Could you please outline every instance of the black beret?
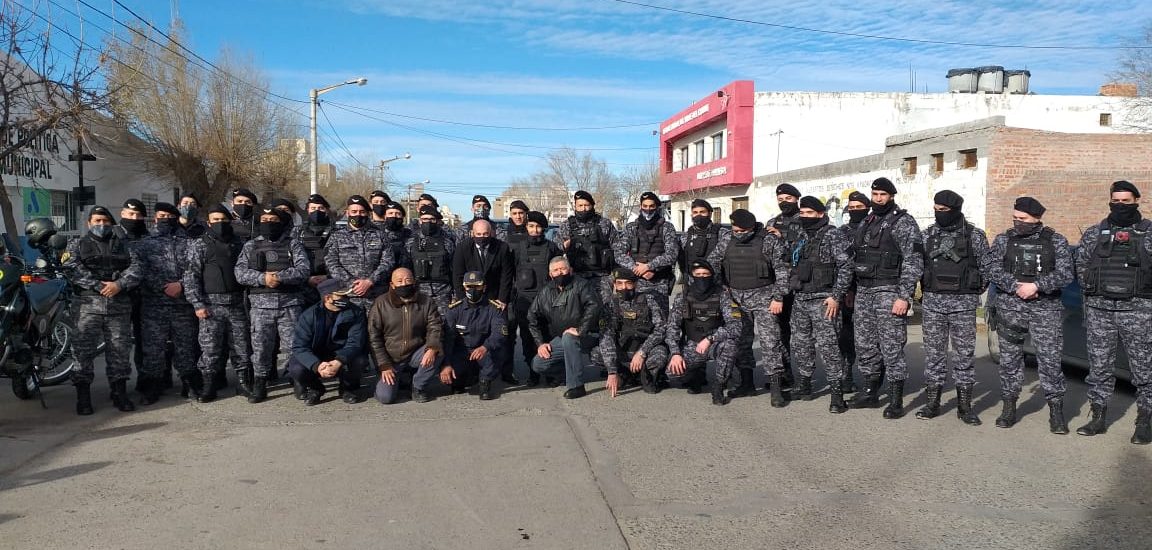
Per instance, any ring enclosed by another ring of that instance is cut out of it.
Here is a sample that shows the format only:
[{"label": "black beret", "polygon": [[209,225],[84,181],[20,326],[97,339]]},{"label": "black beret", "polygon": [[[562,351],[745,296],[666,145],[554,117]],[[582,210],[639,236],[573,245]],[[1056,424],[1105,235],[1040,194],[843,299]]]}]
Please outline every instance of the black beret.
[{"label": "black beret", "polygon": [[174,205],[170,203],[164,202],[158,202],[154,205],[154,209],[156,213],[163,212],[168,213],[174,216],[180,216],[179,209]]},{"label": "black beret", "polygon": [[637,279],[636,275],[630,270],[623,268],[615,268],[612,273],[612,277],[614,280],[619,279],[632,281],[636,281]]},{"label": "black beret", "polygon": [[433,195],[427,193],[423,193],[418,197],[418,201],[430,201],[434,206],[439,207],[438,202]]},{"label": "black beret", "polygon": [[180,200],[182,201],[186,198],[191,198],[198,205],[202,204],[198,197],[194,193],[188,192],[181,195]]},{"label": "black beret", "polygon": [[821,213],[826,212],[827,209],[824,203],[814,196],[803,196],[799,202],[799,208],[806,208],[814,210]]},{"label": "black beret", "polygon": [[290,214],[274,207],[269,206],[261,208],[260,213],[261,217],[265,215],[272,214],[276,215],[281,223],[286,224],[291,224],[292,219]]},{"label": "black beret", "polygon": [[515,200],[510,203],[509,210],[517,209],[522,210],[526,212],[530,210],[526,204],[526,203],[521,200]]},{"label": "black beret", "polygon": [[1018,197],[1014,204],[1014,210],[1026,213],[1034,217],[1039,218],[1043,215],[1046,210],[1044,206],[1038,201],[1031,197]]},{"label": "black beret", "polygon": [[387,193],[382,190],[376,189],[370,194],[370,198],[375,198],[377,197],[384,198],[386,203],[391,202],[391,198]]},{"label": "black beret", "polygon": [[490,207],[491,205],[490,201],[483,195],[475,195],[472,199],[472,205],[478,202],[482,202]]},{"label": "black beret", "polygon": [[713,208],[709,202],[703,199],[694,199],[691,204],[691,208],[695,208],[700,207],[706,208],[709,212],[713,212]]},{"label": "black beret", "polygon": [[207,214],[209,215],[214,213],[226,215],[229,220],[233,219],[230,211],[224,206],[220,204],[216,204],[208,210]]},{"label": "black beret", "polygon": [[945,206],[957,211],[961,210],[964,200],[960,195],[950,190],[944,190],[937,193],[934,197],[934,203],[940,205]]},{"label": "black beret", "polygon": [[237,188],[232,191],[231,195],[234,199],[239,196],[247,197],[254,202],[258,202],[257,196],[250,190],[246,188]]},{"label": "black beret", "polygon": [[657,206],[661,206],[662,202],[658,196],[654,192],[648,191],[640,195],[640,202],[642,203],[646,200],[650,200],[655,202]]},{"label": "black beret", "polygon": [[439,212],[437,208],[431,205],[424,205],[419,208],[419,216],[429,215],[434,216],[437,220],[443,219],[443,215]]},{"label": "black beret", "polygon": [[689,273],[699,268],[703,268],[708,269],[711,273],[715,274],[715,270],[711,264],[706,260],[702,259],[698,259],[691,262],[689,268]]},{"label": "black beret", "polygon": [[393,201],[386,204],[385,206],[385,210],[398,210],[402,213],[402,217],[406,217],[406,209],[402,205],[398,203]]},{"label": "black beret", "polygon": [[595,206],[595,201],[591,194],[583,190],[579,190],[573,194],[573,200],[585,200]]},{"label": "black beret", "polygon": [[541,212],[537,211],[530,211],[527,215],[526,223],[530,222],[540,225],[545,228],[549,225],[548,220],[545,214]]},{"label": "black beret", "polygon": [[360,205],[366,208],[370,208],[370,204],[363,196],[359,195],[352,195],[348,197],[346,202],[346,206],[356,205]]},{"label": "black beret", "polygon": [[331,208],[331,206],[327,200],[322,195],[318,194],[311,194],[307,200],[307,204],[318,204],[323,206],[326,208]]},{"label": "black beret", "polygon": [[271,205],[273,208],[281,206],[287,206],[290,212],[294,213],[298,211],[297,205],[291,201],[283,198],[279,198],[272,201]]},{"label": "black beret", "polygon": [[850,202],[860,202],[870,207],[871,203],[870,198],[866,195],[858,191],[854,191],[849,195],[848,200]]},{"label": "black beret", "polygon": [[1110,189],[1110,193],[1123,192],[1131,192],[1137,199],[1141,196],[1139,191],[1134,184],[1124,180],[1120,180],[1113,183]]},{"label": "black beret", "polygon": [[897,191],[895,185],[887,178],[881,177],[874,180],[871,185],[871,190],[877,190],[886,192],[890,195],[896,195]]},{"label": "black beret", "polygon": [[112,225],[116,225],[116,219],[112,214],[106,207],[97,205],[91,208],[88,214],[89,221],[92,217],[97,215],[109,217],[112,221]]},{"label": "black beret", "polygon": [[755,227],[757,220],[754,214],[745,209],[739,209],[732,212],[729,217],[733,225],[742,229],[751,229]]},{"label": "black beret", "polygon": [[800,192],[795,186],[785,183],[777,186],[776,191],[776,195],[790,195],[798,198],[802,196]]},{"label": "black beret", "polygon": [[145,216],[147,216],[147,208],[145,204],[138,199],[128,199],[123,203],[123,208],[135,211],[140,213]]}]

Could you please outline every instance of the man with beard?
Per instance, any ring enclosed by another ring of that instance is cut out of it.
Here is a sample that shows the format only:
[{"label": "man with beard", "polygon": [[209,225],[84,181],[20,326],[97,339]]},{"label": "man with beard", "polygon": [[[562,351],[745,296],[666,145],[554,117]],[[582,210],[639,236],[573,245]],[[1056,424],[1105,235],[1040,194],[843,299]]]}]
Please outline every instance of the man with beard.
[{"label": "man with beard", "polygon": [[257,206],[257,197],[253,192],[245,188],[236,188],[231,193],[232,197],[233,225],[235,235],[245,241],[249,240],[255,237],[255,226],[258,220],[254,220],[254,216]]},{"label": "man with beard", "polygon": [[528,205],[520,200],[515,200],[510,203],[509,210],[509,218],[507,226],[502,228],[497,228],[496,233],[497,238],[506,242],[509,246],[514,248],[518,243],[528,238],[527,227],[527,215],[529,211]]},{"label": "man with beard", "polygon": [[732,299],[731,294],[716,281],[713,267],[706,260],[698,260],[689,266],[690,278],[682,293],[677,294],[671,305],[665,341],[671,356],[667,369],[668,377],[686,388],[689,394],[699,394],[706,383],[706,365],[709,358],[715,361],[715,378],[712,383],[711,393],[713,405],[727,405],[731,399],[725,392],[732,369],[735,363],[744,322],[740,308]]},{"label": "man with beard", "polygon": [[884,419],[897,419],[904,415],[903,394],[907,371],[904,348],[907,340],[907,317],[912,299],[923,270],[923,236],[913,217],[904,210],[897,207],[893,197],[898,191],[888,178],[878,178],[872,184],[872,214],[865,219],[855,241],[854,268],[858,287],[855,325],[858,333],[870,335],[856,340],[857,358],[866,383],[862,391],[857,393],[853,401],[854,408],[879,408],[880,366],[884,365],[888,377],[890,402],[883,412]]},{"label": "man with beard", "polygon": [[[854,393],[856,389],[853,378],[853,368],[856,362],[854,321],[855,301],[857,287],[854,273],[844,301],[841,305],[842,325],[839,340],[839,346],[841,355],[844,360],[844,371],[843,388],[845,393]],[[855,253],[854,243],[863,221],[869,214],[871,203],[867,196],[857,191],[852,191],[849,196],[846,208],[849,216],[849,221],[839,228],[849,245],[848,251],[850,256],[854,257]],[[883,366],[880,373],[883,374]]]},{"label": "man with beard", "polygon": [[689,267],[694,261],[705,260],[714,265],[720,261],[713,253],[721,240],[730,238],[730,230],[713,222],[713,208],[708,201],[701,199],[694,199],[691,204],[691,225],[681,234],[679,264],[684,284],[690,276]]},{"label": "man with beard", "polygon": [[326,252],[326,264],[331,278],[339,280],[344,287],[349,289],[352,302],[367,311],[376,297],[384,293],[394,264],[391,247],[387,246],[386,239],[382,232],[370,222],[370,204],[358,194],[348,197],[346,213],[348,221],[347,227],[334,231],[328,242]]},{"label": "man with beard", "polygon": [[669,296],[675,281],[675,265],[681,247],[672,224],[663,219],[660,198],[651,191],[641,194],[638,219],[627,224],[621,236],[615,239],[612,246],[616,265],[629,270],[637,276],[636,291],[640,294],[651,294],[663,312],[667,311]]},{"label": "man with beard", "polygon": [[[780,214],[769,219],[765,224],[766,230],[782,240],[782,250],[787,254],[793,250],[800,233],[800,225],[798,204],[801,194],[795,186],[786,183],[777,186],[776,191]],[[794,295],[788,294],[783,297],[783,308],[776,317],[779,322],[782,346],[783,375],[781,380],[784,390],[791,389],[794,382],[794,375],[791,363],[791,318],[794,301]]]},{"label": "man with beard", "polygon": [[[529,366],[527,385],[532,388],[540,383],[540,375],[529,367],[540,343],[534,340],[528,318],[528,311],[539,292],[549,283],[549,263],[553,258],[564,255],[558,245],[546,239],[545,232],[549,222],[542,212],[532,211],[526,215],[526,226],[528,238],[511,247],[515,265],[513,319],[515,323],[514,331],[519,331],[524,362]],[[514,350],[511,343],[508,347],[508,355],[512,355]]]},{"label": "man with beard", "polygon": [[436,304],[442,317],[453,299],[454,293],[452,286],[452,261],[456,246],[455,234],[444,229],[442,224],[443,216],[434,206],[426,205],[419,208],[419,231],[407,240],[406,247],[413,264],[413,274],[421,292]]},{"label": "man with beard", "polygon": [[569,261],[574,276],[586,279],[602,296],[606,296],[610,290],[607,280],[608,274],[614,266],[612,244],[616,239],[617,231],[612,222],[595,212],[595,201],[591,194],[583,190],[573,193],[575,214],[560,224],[557,236],[557,243],[564,250]]}]

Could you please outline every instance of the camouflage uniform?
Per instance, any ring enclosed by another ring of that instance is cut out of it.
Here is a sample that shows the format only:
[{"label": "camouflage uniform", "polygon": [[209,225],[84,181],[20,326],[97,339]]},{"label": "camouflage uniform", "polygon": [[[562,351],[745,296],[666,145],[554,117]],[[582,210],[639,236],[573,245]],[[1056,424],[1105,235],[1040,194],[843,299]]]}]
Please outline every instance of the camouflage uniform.
[{"label": "camouflage uniform", "polygon": [[706,228],[702,229],[692,226],[680,235],[680,253],[678,262],[682,275],[681,282],[686,283],[689,276],[688,267],[694,260],[707,260],[711,266],[719,266],[722,258],[717,256],[716,252],[719,241],[730,238],[732,230],[711,222]]},{"label": "camouflage uniform", "polygon": [[[426,236],[417,231],[407,240],[406,249],[414,265],[414,274],[420,292],[426,295],[436,303],[442,318],[446,315],[449,306],[454,300],[455,293],[452,284],[452,260],[456,246],[455,234],[448,228],[441,226],[439,233],[432,236]],[[443,251],[438,251],[433,243],[437,239],[442,239]]]},{"label": "camouflage uniform", "polygon": [[364,296],[351,297],[351,301],[358,306],[367,310],[376,297],[386,292],[389,286],[390,276],[395,264],[393,249],[388,244],[385,234],[370,224],[360,229],[355,229],[348,227],[334,231],[329,238],[326,249],[326,266],[331,277],[349,286],[357,279],[369,279],[373,284]]},{"label": "camouflage uniform", "polygon": [[[135,369],[138,379],[143,370],[143,348],[142,325],[142,300],[139,286],[128,291],[132,301],[131,317],[133,350],[131,357],[131,364]],[[134,248],[150,235],[146,234],[136,235],[127,232],[117,225],[117,235],[127,243],[129,247]]]},{"label": "camouflage uniform", "polygon": [[182,283],[188,252],[188,240],[180,230],[168,235],[154,235],[142,241],[137,247],[143,278],[141,285],[142,301],[142,330],[144,342],[144,374],[151,379],[159,379],[166,369],[166,344],[171,341],[173,366],[183,379],[195,373],[197,358],[199,354],[198,342],[190,336],[198,332],[198,323],[192,306],[183,294],[176,298],[170,297],[164,293],[164,286],[171,282]]},{"label": "camouflage uniform", "polygon": [[[210,232],[198,239],[191,239],[188,244],[187,263],[183,276],[184,295],[195,310],[207,309],[210,315],[205,319],[200,319],[198,338],[201,349],[201,354],[198,365],[204,381],[211,380],[225,368],[225,350],[229,349],[233,368],[238,373],[246,372],[251,369],[251,351],[249,320],[244,304],[245,297],[243,287],[235,279],[235,264],[244,243],[236,236],[231,243],[223,243]],[[209,247],[228,247],[230,257],[226,260],[216,255],[223,250],[209,251]]]},{"label": "camouflage uniform", "polygon": [[641,227],[640,220],[629,222],[624,229],[612,242],[615,264],[631,271],[637,263],[647,263],[654,275],[652,279],[638,277],[635,288],[639,294],[652,294],[663,311],[667,311],[670,292],[675,282],[675,266],[680,253],[680,244],[672,225],[661,217],[656,220],[659,225],[650,229]]},{"label": "camouflage uniform", "polygon": [[693,328],[685,325],[695,320],[687,315],[689,309],[687,292],[678,293],[674,298],[670,310],[665,339],[670,355],[681,355],[685,363],[685,373],[679,376],[669,374],[670,379],[687,381],[694,377],[702,379],[709,359],[715,360],[715,384],[722,388],[726,386],[730,377],[735,363],[744,322],[740,308],[732,299],[731,293],[716,284],[708,297],[718,295],[722,322],[708,334],[713,340],[705,355],[698,354],[695,349],[703,337],[687,333]]},{"label": "camouflage uniform", "polygon": [[[329,274],[326,262],[326,249],[329,238],[336,227],[330,224],[318,225],[306,221],[292,229],[292,237],[300,241],[304,247],[308,256],[311,267],[311,276],[325,276]],[[319,295],[314,287],[308,286],[305,291],[305,304],[314,304],[320,301]],[[238,239],[242,245],[243,241]]]},{"label": "camouflage uniform", "polygon": [[[141,279],[141,267],[136,251],[114,234],[106,241],[101,241],[87,233],[70,240],[63,258],[63,268],[68,272],[71,283],[77,288],[79,309],[74,351],[79,366],[71,375],[72,383],[79,385],[88,385],[94,380],[94,359],[101,341],[106,343],[105,360],[109,383],[130,378],[131,370],[128,360],[131,352],[131,323],[132,299],[128,292],[137,286]],[[102,281],[115,281],[121,288],[121,292],[109,299],[98,294]],[[114,257],[113,261],[101,266],[102,261]]]},{"label": "camouflage uniform", "polygon": [[[599,289],[603,298],[607,299],[613,290],[608,276],[614,265],[612,244],[616,241],[618,231],[611,221],[596,213],[590,220],[583,222],[572,216],[560,224],[555,241],[566,254],[575,276],[586,278],[594,287]],[[565,248],[564,242],[570,240],[569,248]]]},{"label": "camouflage uniform", "polygon": [[[262,236],[246,242],[236,263],[235,270],[236,281],[249,288],[250,316],[253,367],[257,378],[271,378],[278,369],[277,353],[290,354],[296,321],[304,302],[302,290],[309,276],[310,268],[308,257],[303,245],[287,234],[274,243]],[[281,284],[273,290],[265,286],[265,271],[275,271]],[[266,247],[275,249],[261,258],[258,251]],[[288,251],[288,259],[281,256],[283,251]]]},{"label": "camouflage uniform", "polygon": [[[783,308],[780,314],[776,318],[780,326],[782,360],[786,382],[790,382],[792,361],[791,354],[791,320],[795,296],[789,293],[784,295],[782,300]],[[790,254],[798,239],[801,228],[799,212],[788,217],[782,213],[769,219],[765,224],[765,228],[774,228],[780,231],[780,238],[782,242],[782,249],[785,254]]]},{"label": "camouflage uniform", "polygon": [[406,246],[408,239],[412,237],[413,231],[407,227],[402,227],[398,230],[394,231],[383,229],[386,244],[391,249],[393,258],[394,268],[393,269],[402,267],[412,269],[412,260],[407,250]]},{"label": "camouflage uniform", "polygon": [[[592,357],[593,366],[606,370],[611,374],[618,374],[623,367],[625,374],[629,373],[629,365],[635,353],[640,353],[644,358],[645,380],[654,384],[667,365],[669,356],[665,341],[665,316],[655,296],[648,294],[637,294],[633,300],[625,301],[617,295],[610,298],[602,311],[600,342]],[[647,336],[641,341],[634,337],[622,342],[627,330],[626,323],[631,324],[636,337],[647,331]]]},{"label": "camouflage uniform", "polygon": [[810,229],[802,229],[792,256],[790,287],[795,294],[795,303],[791,322],[792,354],[793,362],[802,377],[811,378],[815,370],[817,352],[825,364],[827,378],[831,385],[843,379],[843,362],[839,350],[838,340],[841,322],[839,312],[831,319],[827,319],[825,300],[832,297],[842,304],[852,278],[852,263],[848,253],[849,243],[844,234],[825,220]]}]

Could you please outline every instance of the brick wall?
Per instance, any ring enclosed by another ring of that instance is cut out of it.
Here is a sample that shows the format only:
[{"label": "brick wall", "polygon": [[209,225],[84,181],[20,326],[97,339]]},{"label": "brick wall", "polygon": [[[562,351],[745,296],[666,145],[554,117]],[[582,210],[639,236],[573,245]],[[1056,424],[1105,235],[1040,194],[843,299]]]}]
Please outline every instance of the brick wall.
[{"label": "brick wall", "polygon": [[993,137],[988,157],[988,176],[986,202],[986,227],[990,238],[1011,227],[1013,204],[1018,196],[1033,196],[1047,208],[1043,222],[1078,243],[1083,228],[1098,222],[1108,214],[1109,184],[1121,178],[1132,182],[1142,191],[1145,217],[1152,217],[1152,135],[1118,134],[1074,134],[1046,132],[1017,128],[1000,128]]}]

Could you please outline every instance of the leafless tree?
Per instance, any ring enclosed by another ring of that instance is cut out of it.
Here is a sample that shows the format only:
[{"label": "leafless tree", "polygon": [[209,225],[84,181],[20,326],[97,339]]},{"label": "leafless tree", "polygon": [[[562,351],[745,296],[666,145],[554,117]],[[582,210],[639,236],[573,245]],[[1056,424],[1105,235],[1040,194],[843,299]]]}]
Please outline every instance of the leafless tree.
[{"label": "leafless tree", "polygon": [[1132,48],[1126,50],[1120,60],[1118,69],[1112,75],[1114,82],[1135,84],[1137,88],[1136,96],[1125,101],[1129,111],[1122,124],[1129,129],[1140,132],[1152,132],[1152,21],[1144,27],[1140,38],[1131,43]]},{"label": "leafless tree", "polygon": [[658,193],[659,177],[658,161],[653,159],[642,165],[629,167],[619,174],[616,187],[620,199],[617,217],[614,221],[621,226],[626,223],[631,215],[637,212],[639,207],[640,197],[643,193],[650,191]]}]

